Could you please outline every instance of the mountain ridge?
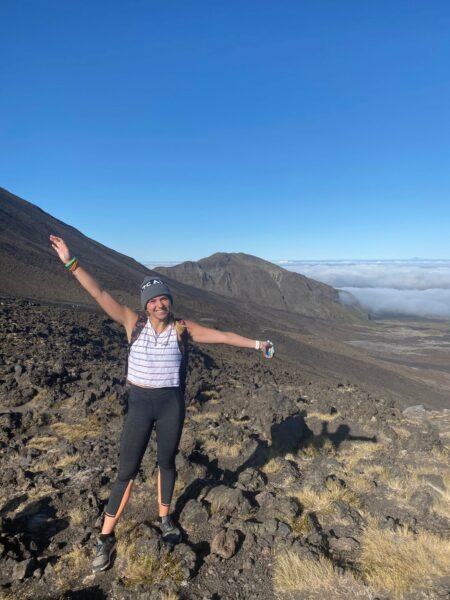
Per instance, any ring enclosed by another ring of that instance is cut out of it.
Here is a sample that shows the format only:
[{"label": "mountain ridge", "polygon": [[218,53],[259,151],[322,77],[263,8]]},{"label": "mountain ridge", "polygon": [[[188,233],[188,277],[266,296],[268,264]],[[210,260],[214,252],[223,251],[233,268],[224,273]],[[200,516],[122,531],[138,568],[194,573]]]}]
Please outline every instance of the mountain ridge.
[{"label": "mountain ridge", "polygon": [[156,267],[156,270],[186,284],[208,291],[212,291],[226,297],[235,298],[282,310],[288,310],[309,317],[315,317],[333,320],[353,320],[366,318],[362,311],[345,306],[340,302],[339,293],[335,288],[290,271],[258,257],[243,253],[230,253],[219,252],[198,261],[187,261],[171,267]]},{"label": "mountain ridge", "polygon": [[[222,314],[233,300],[233,312],[248,311],[247,301],[254,302],[259,288],[248,295],[235,292],[242,287],[240,281],[251,278],[247,271],[256,264],[273,273],[285,272],[284,277],[296,277],[306,280],[302,275],[292,274],[262,259],[241,253],[232,254],[218,253],[212,256],[226,264],[236,262],[235,255],[247,272],[238,273],[236,268],[231,275],[237,284],[228,279],[229,286],[234,289],[233,293],[224,294],[212,284],[208,288],[194,285],[185,279],[178,277],[178,272],[163,267],[150,269],[130,257],[111,249],[88,237],[74,227],[54,217],[36,205],[0,187],[0,295],[21,297],[49,301],[74,302],[95,306],[95,302],[61,266],[60,262],[51,247],[48,238],[51,233],[62,236],[80,260],[95,277],[122,302],[138,308],[138,289],[144,276],[153,274],[165,276],[177,297],[177,305],[183,313],[191,309],[199,317],[198,307],[206,308],[205,318],[209,318],[220,307]],[[309,280],[303,291],[303,301],[306,293],[315,296],[307,301],[308,310],[298,311],[299,316],[316,317],[328,320],[334,313],[328,309],[332,295],[336,301],[337,292],[327,285]],[[264,310],[276,309],[284,313],[292,310],[293,298],[288,298],[288,303],[267,302]],[[355,314],[335,301],[332,308],[337,308],[341,320],[352,320]],[[212,261],[210,256],[200,262],[206,266]],[[279,284],[274,277],[270,284],[278,288]],[[319,290],[328,290],[320,298]],[[320,303],[327,303],[327,307],[321,308]]]}]

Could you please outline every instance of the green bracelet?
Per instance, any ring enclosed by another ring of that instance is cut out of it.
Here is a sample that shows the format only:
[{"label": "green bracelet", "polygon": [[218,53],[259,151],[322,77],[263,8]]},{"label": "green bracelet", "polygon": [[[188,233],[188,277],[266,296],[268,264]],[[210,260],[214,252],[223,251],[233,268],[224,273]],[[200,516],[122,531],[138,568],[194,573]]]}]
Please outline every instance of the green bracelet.
[{"label": "green bracelet", "polygon": [[69,262],[65,263],[65,268],[70,269],[70,268],[74,263],[77,259],[77,258],[75,255]]}]

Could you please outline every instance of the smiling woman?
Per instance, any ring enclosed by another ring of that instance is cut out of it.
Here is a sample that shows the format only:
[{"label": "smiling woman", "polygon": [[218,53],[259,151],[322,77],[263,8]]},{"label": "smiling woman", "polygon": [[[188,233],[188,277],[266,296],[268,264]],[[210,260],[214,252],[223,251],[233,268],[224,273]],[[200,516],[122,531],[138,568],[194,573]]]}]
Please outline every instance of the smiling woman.
[{"label": "smiling woman", "polygon": [[208,328],[188,320],[175,319],[172,311],[173,300],[170,290],[165,282],[158,278],[145,277],[140,290],[142,310],[146,312],[142,315],[116,301],[79,263],[78,258],[71,257],[68,247],[62,238],[52,235],[50,239],[52,246],[65,266],[110,317],[125,328],[129,345],[127,380],[129,387],[128,411],[121,436],[119,472],[109,499],[93,565],[94,573],[109,568],[115,544],[114,529],[130,496],[132,487],[153,429],[157,431],[158,480],[157,486],[161,534],[164,541],[173,544],[181,541],[181,532],[169,515],[176,476],[175,464],[185,416],[184,395],[183,396],[188,342],[196,342],[227,345],[261,351],[269,359],[273,354],[273,346],[270,342],[249,339],[231,332],[223,332]]}]

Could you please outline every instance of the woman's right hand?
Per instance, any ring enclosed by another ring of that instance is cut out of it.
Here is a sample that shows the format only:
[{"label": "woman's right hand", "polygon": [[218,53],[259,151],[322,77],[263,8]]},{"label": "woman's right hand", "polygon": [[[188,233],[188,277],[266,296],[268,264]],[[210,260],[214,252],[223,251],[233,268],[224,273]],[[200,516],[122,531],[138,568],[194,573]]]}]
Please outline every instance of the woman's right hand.
[{"label": "woman's right hand", "polygon": [[53,248],[62,262],[65,264],[71,259],[69,249],[67,245],[63,239],[54,235],[50,235],[49,237]]}]

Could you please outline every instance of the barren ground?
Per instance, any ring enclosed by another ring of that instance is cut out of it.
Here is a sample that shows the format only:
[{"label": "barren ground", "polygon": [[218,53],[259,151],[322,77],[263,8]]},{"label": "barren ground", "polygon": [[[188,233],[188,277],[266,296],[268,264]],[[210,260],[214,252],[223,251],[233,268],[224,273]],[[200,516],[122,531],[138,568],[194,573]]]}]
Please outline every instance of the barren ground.
[{"label": "barren ground", "polygon": [[[0,385],[1,457],[0,543],[1,595],[4,599],[147,599],[186,600],[354,598],[415,599],[447,598],[450,591],[450,467],[450,410],[426,410],[406,407],[409,387],[397,399],[367,389],[356,380],[324,372],[322,381],[293,361],[277,358],[269,362],[252,352],[216,347],[193,348],[187,396],[188,413],[179,456],[175,514],[183,530],[183,543],[172,549],[161,544],[156,520],[155,477],[155,439],[150,444],[132,497],[118,531],[118,550],[111,570],[93,577],[89,569],[103,508],[116,473],[118,443],[126,402],[123,374],[125,347],[122,332],[99,313],[5,299],[1,307]],[[444,324],[424,324],[380,323],[332,343],[367,366],[405,369],[407,382],[417,368],[419,381],[410,404],[416,405],[425,374],[430,374],[426,386],[439,385],[436,375],[445,364],[449,328]],[[312,351],[326,351],[326,340],[304,336]],[[357,346],[364,342],[367,353]]]}]

